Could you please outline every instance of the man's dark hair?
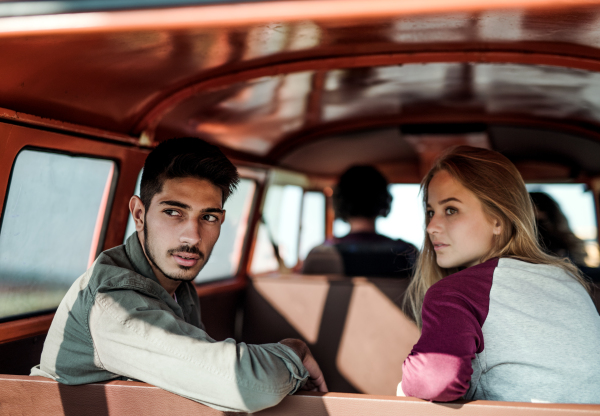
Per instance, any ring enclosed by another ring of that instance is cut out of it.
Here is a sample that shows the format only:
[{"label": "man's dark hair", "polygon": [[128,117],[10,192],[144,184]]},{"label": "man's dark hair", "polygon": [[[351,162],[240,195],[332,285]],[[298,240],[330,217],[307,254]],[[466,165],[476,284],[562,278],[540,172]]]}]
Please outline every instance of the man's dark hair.
[{"label": "man's dark hair", "polygon": [[350,217],[374,218],[380,216],[384,217],[389,215],[392,197],[388,190],[388,184],[386,179],[378,170],[371,166],[353,166],[346,171],[341,177],[333,195],[333,200],[335,212],[337,217],[347,221]]},{"label": "man's dark hair", "polygon": [[236,168],[222,152],[218,147],[210,144],[201,139],[193,137],[186,137],[167,140],[159,144],[148,156],[145,162],[141,181],[140,198],[147,210],[154,195],[161,192],[164,180],[189,177],[207,180],[222,190],[223,204],[236,188],[239,181],[239,176]]}]

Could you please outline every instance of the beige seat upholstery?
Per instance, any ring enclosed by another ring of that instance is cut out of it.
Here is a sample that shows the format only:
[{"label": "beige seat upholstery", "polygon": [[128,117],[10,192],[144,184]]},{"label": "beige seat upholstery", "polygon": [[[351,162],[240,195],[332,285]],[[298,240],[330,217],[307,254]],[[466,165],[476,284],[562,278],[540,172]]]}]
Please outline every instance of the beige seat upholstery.
[{"label": "beige seat upholstery", "polygon": [[306,341],[321,366],[331,391],[342,392],[394,395],[396,386],[402,377],[402,363],[419,337],[420,331],[400,310],[401,299],[408,284],[408,279],[364,278],[348,278],[340,276],[274,275],[253,278],[247,291],[242,340],[253,343],[275,342],[288,337],[300,338]]}]

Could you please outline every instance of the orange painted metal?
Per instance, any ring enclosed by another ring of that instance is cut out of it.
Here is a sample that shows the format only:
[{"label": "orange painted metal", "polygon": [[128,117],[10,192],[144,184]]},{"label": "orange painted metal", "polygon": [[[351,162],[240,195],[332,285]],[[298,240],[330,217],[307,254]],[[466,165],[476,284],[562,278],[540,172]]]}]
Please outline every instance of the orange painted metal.
[{"label": "orange painted metal", "polygon": [[[238,111],[223,111],[223,106],[232,103],[214,91],[224,88],[243,104],[244,82],[302,71],[334,71],[345,68],[437,62],[516,63],[525,65],[547,65],[598,71],[600,58],[597,24],[600,13],[600,1],[587,1],[497,0],[485,4],[472,0],[453,2],[438,0],[400,2],[385,0],[340,2],[329,0],[317,0],[309,2],[280,2],[216,5],[169,9],[5,18],[0,26],[0,55],[12,57],[3,66],[0,82],[0,106],[11,110],[24,122],[137,144],[143,131],[151,138],[155,129],[160,139],[177,135],[221,132],[249,144],[257,136],[271,133],[273,146],[294,131],[299,132],[323,120],[319,102],[324,100],[327,80],[314,76],[301,93],[295,93],[293,85],[286,86],[291,95],[276,103],[255,105],[256,111],[271,114],[272,123],[258,130],[258,126],[236,127],[247,120],[243,105]],[[300,110],[290,123],[281,122],[292,97]],[[193,108],[199,102],[203,104],[201,113],[186,113],[187,106]],[[355,74],[356,82],[368,82],[369,71],[364,71],[362,77]],[[214,141],[232,148],[232,143],[217,137]],[[198,131],[196,119],[209,121]],[[259,154],[244,147],[242,154]],[[354,102],[348,101],[339,107],[351,107]],[[527,77],[525,71],[515,77]]]},{"label": "orange painted metal", "polygon": [[[538,53],[531,51],[489,51],[485,49],[480,50],[416,52],[394,53],[303,60],[277,64],[273,64],[243,71],[238,70],[233,73],[209,79],[179,90],[159,103],[142,118],[133,130],[136,134],[148,129],[156,128],[168,113],[172,113],[176,119],[169,124],[184,126],[186,121],[181,118],[182,114],[176,106],[188,99],[197,96],[199,101],[204,98],[201,94],[206,91],[211,91],[249,81],[267,77],[317,70],[318,71],[399,65],[411,63],[435,63],[444,62],[467,63],[511,63],[529,65],[544,65],[587,70],[600,72],[600,55],[596,58],[546,53]],[[319,119],[315,109],[315,97],[309,100],[311,110],[309,119]],[[210,131],[206,133],[231,133],[227,130]],[[314,87],[323,87],[323,81],[314,83]],[[187,130],[190,135],[194,131]],[[314,125],[312,121],[307,125]],[[235,89],[240,89],[241,85]]]},{"label": "orange painted metal", "polygon": [[400,126],[406,124],[449,123],[478,123],[501,124],[532,127],[561,131],[594,139],[600,141],[600,124],[594,124],[574,119],[560,120],[516,114],[508,114],[494,115],[481,112],[464,113],[460,112],[444,111],[432,107],[431,111],[414,114],[404,114],[374,117],[358,117],[352,120],[344,120],[321,124],[311,129],[290,135],[281,140],[280,145],[273,148],[267,158],[271,160],[279,160],[295,149],[308,143],[336,134],[364,129],[389,126]]},{"label": "orange painted metal", "polygon": [[214,295],[224,293],[242,290],[248,285],[246,279],[241,276],[237,276],[227,280],[208,283],[200,285],[196,285],[196,290],[199,297],[200,298]]},{"label": "orange painted metal", "polygon": [[113,165],[111,167],[102,196],[94,230],[88,261],[88,268],[91,267],[97,256],[100,237],[105,224],[104,223],[109,200],[114,177],[115,169]]},{"label": "orange painted metal", "polygon": [[0,323],[0,344],[14,341],[34,336],[46,334],[50,327],[50,325],[54,316],[54,313],[49,314],[2,323]]},{"label": "orange painted metal", "polygon": [[256,244],[258,230],[262,213],[263,204],[266,197],[267,185],[265,181],[257,183],[255,198],[253,205],[253,209],[249,219],[249,222],[247,230],[247,240],[244,247],[244,252],[241,259],[238,278],[242,278],[246,283],[250,272],[251,264],[253,257]]},{"label": "orange painted metal", "polygon": [[140,142],[139,138],[90,127],[36,116],[18,112],[8,109],[0,108],[0,119],[34,127],[38,127],[51,130],[64,132],[68,134],[73,134],[80,135],[84,137],[90,137],[117,141],[127,143],[131,145],[136,145]]},{"label": "orange painted metal", "polygon": [[[130,147],[51,132],[15,125],[0,123],[0,166],[11,167],[20,150],[27,146],[77,154],[107,158],[117,162],[118,170],[118,180],[113,201],[113,207],[107,226],[103,249],[110,248],[123,243],[123,235],[128,217],[128,201],[134,191],[135,183],[148,151],[136,148]],[[10,168],[0,169],[0,212],[2,209],[9,186]]]},{"label": "orange painted metal", "polygon": [[359,0],[313,0],[309,2],[303,1],[280,1],[184,7],[165,9],[130,11],[81,13],[76,14],[4,18],[0,33],[6,36],[41,36],[58,33],[99,33],[163,29],[178,30],[260,24],[267,22],[293,22],[310,20],[321,21],[356,21],[413,15],[477,12],[501,10],[551,10],[584,7],[598,7],[598,0],[494,0],[483,3],[477,0],[459,0],[451,2],[444,0],[408,0],[400,2],[393,0],[372,0],[367,2]]}]

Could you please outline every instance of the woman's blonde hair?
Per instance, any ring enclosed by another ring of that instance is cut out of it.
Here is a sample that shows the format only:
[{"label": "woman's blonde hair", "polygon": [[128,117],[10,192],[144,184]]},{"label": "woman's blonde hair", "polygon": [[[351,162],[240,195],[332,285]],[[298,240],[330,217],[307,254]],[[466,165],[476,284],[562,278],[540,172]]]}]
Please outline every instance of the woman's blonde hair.
[{"label": "woman's blonde hair", "polygon": [[[481,201],[485,214],[491,218],[499,220],[502,226],[502,233],[494,238],[492,248],[480,261],[484,262],[494,257],[508,257],[536,264],[546,264],[560,267],[577,280],[589,291],[589,285],[577,267],[567,259],[559,258],[545,253],[538,242],[534,210],[523,180],[513,163],[500,153],[485,149],[466,146],[459,146],[450,149],[436,161],[421,183],[424,209],[427,205],[429,184],[435,174],[441,171],[447,172]],[[403,308],[406,313],[414,318],[418,326],[422,327],[421,310],[425,294],[430,287],[443,278],[458,271],[457,269],[445,269],[437,265],[435,251],[429,238],[426,233],[422,250],[416,264],[414,274],[404,299]],[[426,227],[430,221],[426,215]]]}]

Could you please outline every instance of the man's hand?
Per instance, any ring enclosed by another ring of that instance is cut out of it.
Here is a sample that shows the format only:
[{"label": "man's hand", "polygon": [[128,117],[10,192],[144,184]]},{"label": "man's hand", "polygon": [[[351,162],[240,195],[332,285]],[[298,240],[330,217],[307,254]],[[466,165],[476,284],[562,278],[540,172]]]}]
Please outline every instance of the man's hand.
[{"label": "man's hand", "polygon": [[317,363],[306,344],[302,341],[297,339],[285,339],[279,342],[279,343],[290,347],[298,356],[309,373],[309,378],[302,388],[303,390],[323,392],[328,392],[327,386],[322,373]]}]

